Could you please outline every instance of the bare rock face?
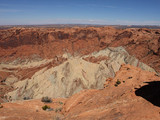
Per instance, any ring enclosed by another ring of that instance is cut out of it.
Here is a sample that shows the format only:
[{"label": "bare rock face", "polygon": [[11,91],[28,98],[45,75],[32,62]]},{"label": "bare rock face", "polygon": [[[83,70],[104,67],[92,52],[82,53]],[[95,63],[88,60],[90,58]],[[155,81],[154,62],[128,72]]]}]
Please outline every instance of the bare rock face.
[{"label": "bare rock face", "polygon": [[[160,116],[159,112],[160,110],[160,99],[159,95],[160,91],[160,78],[155,73],[144,71],[139,68],[129,65],[123,65],[117,73],[115,77],[111,79],[111,78],[107,79],[105,83],[105,88],[100,90],[93,89],[89,90],[84,90],[68,98],[64,99],[60,98],[56,99],[53,99],[54,102],[46,104],[54,109],[51,111],[46,111],[42,110],[42,106],[46,105],[39,99],[35,100],[18,101],[9,103],[3,103],[3,108],[0,108],[0,119],[15,120],[23,120],[21,119],[30,120],[34,119],[37,120],[42,120],[46,119],[48,120],[52,119],[79,120],[90,120],[101,119],[108,120],[113,119],[122,120],[126,119],[127,120],[159,120]],[[121,82],[116,87],[115,84],[117,84],[117,80]],[[60,108],[62,110],[57,112]]]},{"label": "bare rock face", "polygon": [[[139,62],[135,57],[131,56],[127,53],[123,47],[120,47],[116,48],[107,48],[98,52],[95,52],[89,55],[84,56],[80,57],[69,57],[68,60],[58,66],[49,68],[45,67],[42,69],[38,71],[30,78],[28,78],[22,81],[16,82],[14,84],[15,91],[11,92],[10,91],[7,95],[10,101],[15,100],[21,100],[26,97],[32,98],[32,99],[36,98],[40,98],[44,96],[55,97],[53,98],[64,97],[68,97],[84,89],[102,89],[106,79],[110,77],[114,77],[116,72],[119,71],[120,68],[122,64],[130,64],[134,66],[140,67],[141,69],[146,70],[151,72],[155,72],[155,70],[148,66],[143,63]],[[85,59],[93,56],[96,58],[109,58],[106,60],[107,59],[102,59],[98,60],[99,62],[100,63],[95,63],[86,61]],[[104,57],[99,57],[102,56]]]},{"label": "bare rock face", "polygon": [[9,92],[14,90],[9,84],[5,84],[7,80],[8,76],[12,75],[11,74],[11,73],[3,71],[0,71],[0,104],[2,102],[6,102],[7,101],[5,97],[4,96],[5,94]]},{"label": "bare rock face", "polygon": [[[61,107],[62,111],[59,112],[60,116],[60,119],[72,120],[97,119],[114,119],[139,120],[143,119],[147,120],[154,119],[159,120],[160,100],[159,95],[160,91],[159,89],[160,55],[160,30],[156,29],[117,29],[110,27],[103,27],[99,28],[90,27],[86,28],[66,28],[60,29],[56,28],[15,28],[3,30],[0,30],[0,102],[15,101],[18,103],[3,103],[3,109],[0,108],[0,119],[36,119],[43,120],[44,118],[49,119],[53,119],[52,115],[41,109],[43,104],[38,100],[32,100],[17,102],[17,100],[30,99],[38,99],[46,96],[54,98],[64,97],[63,102],[66,102]],[[56,103],[49,104],[54,107]],[[56,110],[51,112],[55,115]],[[56,102],[59,99],[55,99]]]},{"label": "bare rock face", "polygon": [[[66,117],[65,119],[70,120],[81,120],[88,119],[86,120],[101,119],[112,119],[125,120],[123,119],[130,120],[148,120],[152,119],[157,120],[160,118],[159,112],[160,108],[159,109],[160,105],[159,99],[160,101],[159,92],[160,78],[153,73],[145,71],[142,71],[141,69],[128,65],[123,65],[120,70],[116,74],[115,78],[113,79],[107,79],[105,86],[107,86],[102,90],[85,90],[72,96],[68,99],[66,100],[63,111]],[[117,79],[121,83],[117,86],[115,86]]]}]

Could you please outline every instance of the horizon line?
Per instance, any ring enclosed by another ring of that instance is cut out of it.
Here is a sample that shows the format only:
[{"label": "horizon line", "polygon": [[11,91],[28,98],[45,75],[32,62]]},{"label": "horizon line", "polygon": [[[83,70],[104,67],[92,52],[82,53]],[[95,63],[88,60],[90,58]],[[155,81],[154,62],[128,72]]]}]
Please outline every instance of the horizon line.
[{"label": "horizon line", "polygon": [[89,24],[85,23],[87,24],[83,23],[67,23],[69,24],[65,23],[57,23],[49,24],[45,23],[47,24],[3,24],[5,25],[1,24],[0,25],[1,26],[32,26],[45,25],[43,26],[48,25],[92,25],[105,26],[160,26],[160,25],[153,25],[145,24],[147,25],[135,24],[129,24],[131,25],[123,24]]}]

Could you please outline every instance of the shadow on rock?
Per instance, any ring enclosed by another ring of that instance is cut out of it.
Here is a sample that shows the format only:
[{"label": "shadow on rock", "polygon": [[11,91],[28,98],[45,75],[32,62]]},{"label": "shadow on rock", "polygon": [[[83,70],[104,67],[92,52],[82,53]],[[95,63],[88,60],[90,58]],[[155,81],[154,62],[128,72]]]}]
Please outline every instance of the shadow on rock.
[{"label": "shadow on rock", "polygon": [[152,104],[157,106],[160,107],[160,81],[155,81],[151,82],[145,82],[149,84],[147,85],[146,85],[136,90],[135,93],[137,96],[141,96],[142,97],[148,101],[152,103]]}]

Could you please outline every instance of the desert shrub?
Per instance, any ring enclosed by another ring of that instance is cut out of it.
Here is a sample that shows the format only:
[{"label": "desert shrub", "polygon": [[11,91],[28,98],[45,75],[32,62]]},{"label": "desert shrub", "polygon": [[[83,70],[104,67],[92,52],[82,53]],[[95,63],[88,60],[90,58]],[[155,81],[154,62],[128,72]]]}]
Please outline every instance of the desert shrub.
[{"label": "desert shrub", "polygon": [[31,99],[29,98],[31,97],[25,97],[22,99],[27,100]]},{"label": "desert shrub", "polygon": [[63,104],[63,102],[59,101],[59,104]]},{"label": "desert shrub", "polygon": [[55,112],[61,112],[62,110],[62,108],[57,108],[56,107]]},{"label": "desert shrub", "polygon": [[132,77],[128,77],[128,79],[132,79]]},{"label": "desert shrub", "polygon": [[50,106],[46,105],[45,105],[41,108],[44,110],[50,109]]},{"label": "desert shrub", "polygon": [[117,85],[121,84],[121,81],[117,80],[116,84],[119,84]]},{"label": "desert shrub", "polygon": [[115,84],[116,88],[120,83],[121,85],[121,81],[117,80]]},{"label": "desert shrub", "polygon": [[46,97],[42,97],[41,101],[47,103],[51,103],[52,101],[52,99],[47,96]]}]

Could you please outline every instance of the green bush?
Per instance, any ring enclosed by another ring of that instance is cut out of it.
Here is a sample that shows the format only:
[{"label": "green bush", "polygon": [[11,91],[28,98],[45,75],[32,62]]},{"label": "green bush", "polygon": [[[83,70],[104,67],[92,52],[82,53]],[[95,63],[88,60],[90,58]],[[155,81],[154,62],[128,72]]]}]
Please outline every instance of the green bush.
[{"label": "green bush", "polygon": [[115,84],[116,88],[120,83],[121,85],[121,81],[117,80]]},{"label": "green bush", "polygon": [[50,109],[50,106],[46,105],[41,108],[44,110]]},{"label": "green bush", "polygon": [[59,104],[63,104],[63,102],[59,101]]},{"label": "green bush", "polygon": [[47,103],[51,103],[52,101],[52,99],[47,96],[46,97],[42,97],[41,101]]},{"label": "green bush", "polygon": [[117,85],[121,84],[121,81],[117,80],[116,84],[119,84]]}]

